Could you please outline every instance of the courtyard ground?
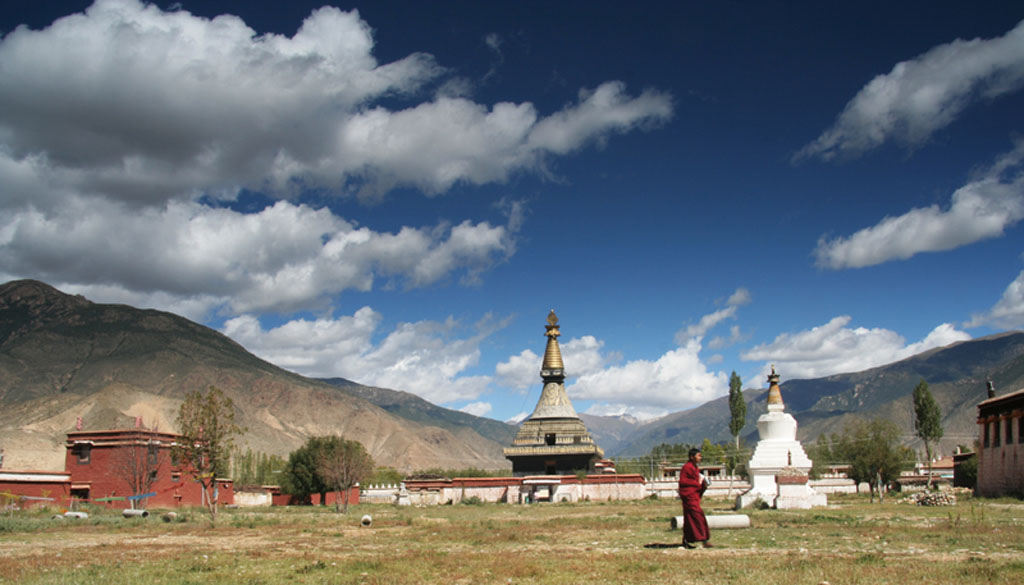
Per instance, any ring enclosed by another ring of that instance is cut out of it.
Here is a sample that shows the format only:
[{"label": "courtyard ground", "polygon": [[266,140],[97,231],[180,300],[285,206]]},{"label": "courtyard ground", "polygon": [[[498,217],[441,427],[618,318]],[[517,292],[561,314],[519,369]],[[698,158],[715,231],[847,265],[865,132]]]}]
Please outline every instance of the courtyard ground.
[{"label": "courtyard ground", "polygon": [[[739,584],[760,585],[925,583],[934,584],[1024,583],[1024,501],[963,499],[952,507],[924,507],[890,501],[871,504],[864,496],[831,497],[829,507],[804,511],[750,510],[752,528],[713,531],[714,549],[680,549],[681,532],[670,530],[670,518],[680,514],[678,500],[599,503],[513,505],[491,504],[405,508],[383,505],[354,505],[346,515],[311,507],[223,510],[214,526],[202,510],[185,511],[176,521],[163,522],[157,510],[148,519],[122,519],[117,511],[92,509],[86,520],[51,520],[54,510],[0,514],[0,583],[117,585],[158,584],[413,584],[526,583],[565,585],[579,583]],[[726,502],[706,502],[708,513],[733,513]],[[370,514],[372,526],[360,526],[361,516]]]}]

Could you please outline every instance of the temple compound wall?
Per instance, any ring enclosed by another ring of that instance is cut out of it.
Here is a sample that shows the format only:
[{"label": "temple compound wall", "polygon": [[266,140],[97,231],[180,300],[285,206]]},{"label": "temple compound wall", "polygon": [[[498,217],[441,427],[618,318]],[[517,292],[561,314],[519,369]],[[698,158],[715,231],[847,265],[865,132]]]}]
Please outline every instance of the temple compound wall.
[{"label": "temple compound wall", "polygon": [[[678,480],[672,477],[663,477],[649,480],[640,475],[628,474],[587,475],[582,479],[575,476],[543,476],[480,478],[462,478],[427,480],[412,480],[399,484],[361,486],[361,501],[369,503],[423,506],[457,504],[475,498],[481,502],[523,504],[538,502],[564,502],[638,500],[653,497],[672,499],[677,498]],[[705,494],[706,498],[732,499],[750,488],[750,483],[740,477],[721,476],[712,478],[710,486]],[[814,487],[827,493],[856,493],[857,488],[853,481],[844,477],[830,477],[809,481]]]},{"label": "temple compound wall", "polygon": [[455,504],[471,501],[495,503],[527,504],[538,502],[562,502],[636,500],[642,499],[649,496],[644,478],[639,475],[628,474],[616,475],[605,474],[594,476],[540,476],[485,478],[462,478],[427,480],[409,480],[398,486],[366,486],[363,490],[363,502],[421,506]]}]

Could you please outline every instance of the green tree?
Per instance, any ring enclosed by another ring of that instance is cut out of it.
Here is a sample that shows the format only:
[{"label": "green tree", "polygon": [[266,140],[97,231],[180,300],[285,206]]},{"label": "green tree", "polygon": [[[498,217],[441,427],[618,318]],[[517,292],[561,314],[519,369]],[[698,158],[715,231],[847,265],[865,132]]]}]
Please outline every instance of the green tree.
[{"label": "green tree", "polygon": [[326,501],[326,494],[329,489],[317,469],[317,459],[324,446],[327,437],[315,436],[309,438],[302,446],[290,453],[283,473],[282,488],[285,492],[299,499],[304,499],[315,493],[320,495],[322,504]]},{"label": "green tree", "polygon": [[[317,470],[325,485],[339,493],[336,502],[336,510],[346,512],[349,504],[349,491],[358,483],[372,472],[374,467],[373,460],[362,444],[354,440],[348,440],[338,436],[327,436],[323,444],[323,448],[318,451],[316,458]],[[341,503],[343,499],[343,509]]]},{"label": "green tree", "polygon": [[200,391],[188,393],[178,412],[177,423],[181,439],[173,448],[174,459],[187,467],[201,483],[212,522],[216,520],[217,508],[216,477],[228,471],[235,436],[244,431],[235,422],[235,411],[232,400],[212,385],[204,396]]},{"label": "green tree", "polygon": [[730,377],[729,403],[730,415],[729,429],[735,440],[735,447],[738,452],[740,446],[739,435],[745,425],[746,413],[746,405],[742,390],[742,380],[733,370]]},{"label": "green tree", "polygon": [[236,486],[263,485],[277,485],[281,480],[280,476],[287,462],[281,456],[268,454],[261,452],[255,452],[247,448],[244,452],[237,450],[232,454],[231,463],[231,475]]},{"label": "green tree", "polygon": [[913,390],[913,401],[915,417],[914,424],[916,435],[923,441],[926,453],[928,470],[927,486],[930,490],[932,484],[932,462],[933,456],[932,445],[938,442],[943,436],[943,430],[941,422],[941,411],[929,390],[927,383],[923,378]]},{"label": "green tree", "polygon": [[839,434],[833,434],[830,440],[819,439],[818,453],[829,453],[834,460],[828,463],[846,463],[850,465],[849,476],[858,483],[865,482],[870,485],[873,502],[876,490],[881,503],[888,485],[898,479],[900,472],[909,467],[913,459],[913,452],[908,448],[900,445],[900,428],[890,421],[881,418],[869,421],[858,420],[847,424]]}]

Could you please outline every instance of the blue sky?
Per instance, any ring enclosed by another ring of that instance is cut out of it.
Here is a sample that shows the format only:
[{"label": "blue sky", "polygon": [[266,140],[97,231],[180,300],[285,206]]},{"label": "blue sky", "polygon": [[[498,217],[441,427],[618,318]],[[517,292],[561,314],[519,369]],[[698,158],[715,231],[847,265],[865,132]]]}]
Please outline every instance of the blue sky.
[{"label": "blue sky", "polygon": [[946,344],[1024,326],[1024,5],[1010,2],[758,3],[464,2],[381,2],[358,4],[110,1],[4,3],[0,19],[0,279],[35,278],[94,300],[170,310],[221,330],[264,359],[300,373],[410,391],[444,406],[504,420],[531,411],[539,394],[545,317],[553,307],[560,318],[569,394],[580,412],[655,417],[723,395],[734,369],[749,387],[761,387],[771,362],[786,380],[862,370]]}]

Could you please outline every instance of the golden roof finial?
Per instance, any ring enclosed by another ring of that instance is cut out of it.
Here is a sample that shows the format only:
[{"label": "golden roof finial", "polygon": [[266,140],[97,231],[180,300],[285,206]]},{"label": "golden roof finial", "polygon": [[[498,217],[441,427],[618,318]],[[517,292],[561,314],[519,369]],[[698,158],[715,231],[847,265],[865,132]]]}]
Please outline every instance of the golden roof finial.
[{"label": "golden roof finial", "polygon": [[557,338],[560,334],[558,323],[558,318],[553,309],[552,309],[548,315],[545,335],[548,339],[543,362],[542,370],[563,370],[564,367]]},{"label": "golden roof finial", "polygon": [[545,335],[552,337],[556,337],[560,335],[558,323],[558,318],[553,309],[551,309],[547,318],[546,332]]}]

